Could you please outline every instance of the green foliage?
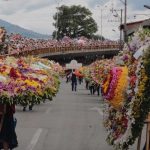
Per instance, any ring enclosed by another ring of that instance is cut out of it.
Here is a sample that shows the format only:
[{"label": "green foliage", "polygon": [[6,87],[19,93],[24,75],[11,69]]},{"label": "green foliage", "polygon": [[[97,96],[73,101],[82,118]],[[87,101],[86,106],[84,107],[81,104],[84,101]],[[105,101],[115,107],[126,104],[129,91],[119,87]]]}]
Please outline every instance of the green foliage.
[{"label": "green foliage", "polygon": [[4,27],[0,27],[0,54],[4,54],[8,53],[8,49],[7,51],[8,48],[6,44],[5,43],[6,35],[6,31]]},{"label": "green foliage", "polygon": [[84,36],[90,39],[97,30],[97,25],[95,21],[92,17],[92,14],[89,9],[88,9],[84,7],[79,6],[81,5],[75,6],[77,5],[67,6],[63,5],[59,7],[58,8],[58,14],[56,13],[53,17],[55,21],[56,22],[52,24],[55,26],[56,30],[53,33],[53,38],[55,38],[56,36],[56,31],[57,29],[57,39],[60,39],[64,37],[64,36],[68,36],[72,38],[81,37],[79,36]]},{"label": "green foliage", "polygon": [[102,40],[102,41],[106,39],[102,36],[100,35],[92,35],[92,39],[97,40]]}]

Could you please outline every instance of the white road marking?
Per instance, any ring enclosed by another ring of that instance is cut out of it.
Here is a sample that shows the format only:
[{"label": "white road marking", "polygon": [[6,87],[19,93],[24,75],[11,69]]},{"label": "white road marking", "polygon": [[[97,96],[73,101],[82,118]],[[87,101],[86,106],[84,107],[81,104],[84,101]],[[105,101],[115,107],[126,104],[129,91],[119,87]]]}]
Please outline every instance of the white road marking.
[{"label": "white road marking", "polygon": [[89,110],[96,110],[102,117],[104,115],[102,110],[101,109],[97,107],[94,107]]},{"label": "white road marking", "polygon": [[40,136],[43,130],[41,129],[43,128],[39,128],[35,133],[31,141],[26,150],[33,150],[36,145],[36,143],[37,143]]},{"label": "white road marking", "polygon": [[49,112],[50,112],[52,108],[50,107],[46,110],[45,114],[49,114]]}]

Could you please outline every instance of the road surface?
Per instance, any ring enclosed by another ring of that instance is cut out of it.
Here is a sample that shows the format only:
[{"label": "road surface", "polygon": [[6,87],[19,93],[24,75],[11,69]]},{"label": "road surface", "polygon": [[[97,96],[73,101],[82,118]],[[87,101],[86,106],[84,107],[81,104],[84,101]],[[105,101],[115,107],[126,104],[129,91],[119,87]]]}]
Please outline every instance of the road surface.
[{"label": "road surface", "polygon": [[[21,106],[17,106],[15,115],[18,121],[16,129],[17,134],[18,138],[19,146],[16,150],[112,150],[114,149],[105,142],[106,137],[106,133],[105,129],[102,124],[103,120],[103,102],[100,97],[95,94],[94,96],[89,95],[89,91],[85,90],[84,84],[78,86],[77,92],[71,92],[71,83],[65,83],[65,80],[62,81],[59,92],[52,102],[46,101],[47,102],[33,107],[33,111],[29,111],[23,112]],[[136,145],[130,149],[135,150]]]}]

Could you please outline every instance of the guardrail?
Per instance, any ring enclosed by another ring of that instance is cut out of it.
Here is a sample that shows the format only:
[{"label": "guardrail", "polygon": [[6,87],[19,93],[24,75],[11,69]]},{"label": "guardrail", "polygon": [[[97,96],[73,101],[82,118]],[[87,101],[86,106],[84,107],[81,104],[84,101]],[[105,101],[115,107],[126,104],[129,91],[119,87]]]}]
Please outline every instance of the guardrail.
[{"label": "guardrail", "polygon": [[26,51],[21,51],[23,52],[13,54],[1,55],[0,58],[2,57],[11,56],[21,56],[34,55],[38,56],[46,54],[53,55],[65,53],[74,53],[81,52],[82,53],[86,52],[99,51],[103,51],[107,50],[111,51],[116,50],[114,51],[119,50],[120,46],[119,44],[114,44],[116,45],[108,45],[92,46],[76,46],[66,47],[68,46],[62,47],[58,47],[60,46],[55,47],[45,48],[32,50]]}]

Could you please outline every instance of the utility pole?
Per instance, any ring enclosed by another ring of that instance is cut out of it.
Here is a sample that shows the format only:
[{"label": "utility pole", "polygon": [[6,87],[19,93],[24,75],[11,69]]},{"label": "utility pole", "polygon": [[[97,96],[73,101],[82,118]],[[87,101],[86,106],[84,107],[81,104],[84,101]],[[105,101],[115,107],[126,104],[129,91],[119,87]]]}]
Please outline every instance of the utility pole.
[{"label": "utility pole", "polygon": [[102,37],[103,33],[102,32],[103,27],[102,24],[103,26],[102,17],[102,13],[103,11],[101,7],[101,40],[102,42]]},{"label": "utility pole", "polygon": [[124,34],[124,42],[126,42],[127,44],[128,40],[127,29],[127,0],[120,0],[124,5],[124,30],[123,28]]},{"label": "utility pole", "polygon": [[100,27],[101,41],[103,40],[103,12],[104,8],[102,8],[105,7],[106,8],[108,6],[104,5],[103,7],[101,5],[97,5],[98,8],[99,6],[101,11],[99,12],[101,12],[100,16],[101,20],[100,18],[101,22]]},{"label": "utility pole", "polygon": [[120,16],[121,14],[120,19],[120,50],[122,50],[122,28],[121,30],[122,22],[122,17],[123,9],[119,10],[121,11],[120,14],[121,12]]},{"label": "utility pole", "polygon": [[59,7],[59,3],[63,0],[58,1],[60,0],[56,0],[57,4],[57,8],[56,6],[57,10],[57,13],[56,18],[57,16],[56,21],[56,31],[55,38],[57,41],[58,35],[58,17]]},{"label": "utility pole", "polygon": [[127,42],[128,42],[128,38],[127,35],[128,37],[127,32],[127,0],[125,0],[124,5],[125,6],[124,11],[124,41]]},{"label": "utility pole", "polygon": [[[124,5],[124,27],[123,32],[124,30],[124,42],[126,42],[127,44],[128,40],[127,29],[127,0],[120,0]],[[113,8],[113,4],[112,6],[112,10],[111,8],[112,14],[114,10]]]},{"label": "utility pole", "polygon": [[58,4],[57,9],[57,14],[56,18],[57,16],[56,21],[56,31],[55,38],[57,41],[58,33],[58,12],[59,2],[56,4]]},{"label": "utility pole", "polygon": [[[120,29],[119,27],[120,32],[119,43],[119,49],[122,50],[122,40],[123,42],[122,37],[122,29],[121,28],[122,24],[122,20],[123,16],[122,18],[123,14],[122,16],[123,12],[123,9],[117,9],[119,10],[113,9],[111,9],[112,12],[116,12],[116,13],[116,14],[112,16],[117,17],[120,19],[118,20],[110,20],[110,22],[120,22]],[[117,12],[117,11],[120,11],[120,16]],[[111,30],[115,32],[117,31],[113,30]]]}]

